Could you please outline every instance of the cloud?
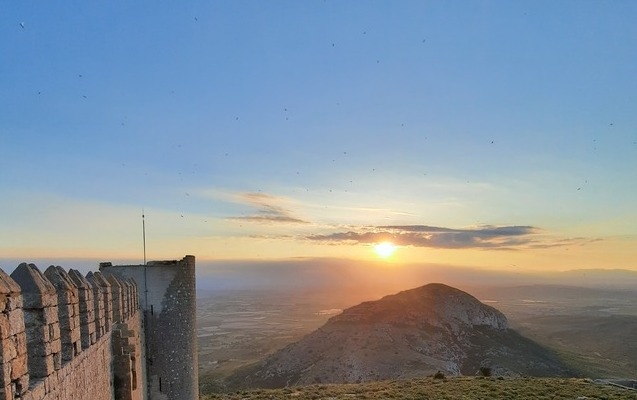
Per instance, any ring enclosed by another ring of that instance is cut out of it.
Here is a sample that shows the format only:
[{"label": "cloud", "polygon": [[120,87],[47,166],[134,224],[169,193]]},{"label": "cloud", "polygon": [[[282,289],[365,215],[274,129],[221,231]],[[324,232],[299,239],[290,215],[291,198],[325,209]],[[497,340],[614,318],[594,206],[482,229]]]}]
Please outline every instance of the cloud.
[{"label": "cloud", "polygon": [[324,235],[310,235],[305,238],[309,240],[337,244],[367,244],[390,241],[396,245],[448,249],[482,248],[503,249],[515,249],[535,242],[535,235],[541,230],[531,226],[493,226],[489,225],[472,228],[460,229],[422,225],[391,225],[389,226],[363,227],[357,231],[338,232]]},{"label": "cloud", "polygon": [[576,237],[574,238],[567,238],[557,239],[550,242],[540,242],[531,244],[529,247],[535,249],[542,249],[558,247],[581,246],[585,246],[585,245],[603,241],[603,239],[599,238],[594,238]]},{"label": "cloud", "polygon": [[227,220],[237,220],[246,222],[261,223],[281,223],[308,224],[309,222],[293,216],[291,211],[281,205],[285,201],[281,198],[262,193],[244,193],[236,196],[235,200],[239,202],[244,203],[256,208],[256,214],[242,216],[228,217]]}]

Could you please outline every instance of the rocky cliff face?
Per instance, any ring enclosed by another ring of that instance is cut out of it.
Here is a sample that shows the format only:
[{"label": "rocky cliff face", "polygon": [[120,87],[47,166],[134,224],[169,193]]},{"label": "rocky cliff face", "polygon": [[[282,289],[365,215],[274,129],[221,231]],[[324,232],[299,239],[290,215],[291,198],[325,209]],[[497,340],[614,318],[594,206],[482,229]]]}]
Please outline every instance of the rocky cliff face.
[{"label": "rocky cliff face", "polygon": [[330,319],[326,324],[303,339],[282,349],[256,365],[238,372],[230,380],[230,386],[253,387],[278,387],[319,383],[342,383],[420,377],[440,371],[448,375],[473,375],[481,367],[489,367],[495,375],[534,375],[539,376],[570,375],[563,365],[537,344],[520,336],[508,328],[506,317],[499,311],[482,303],[467,293],[442,284],[430,284],[425,286],[357,305]]}]

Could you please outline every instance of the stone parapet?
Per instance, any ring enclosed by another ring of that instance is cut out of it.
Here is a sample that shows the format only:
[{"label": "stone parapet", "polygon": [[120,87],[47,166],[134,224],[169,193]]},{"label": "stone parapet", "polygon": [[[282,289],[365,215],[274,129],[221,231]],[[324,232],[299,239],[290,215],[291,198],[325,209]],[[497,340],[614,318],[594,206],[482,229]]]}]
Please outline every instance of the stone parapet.
[{"label": "stone parapet", "polygon": [[33,264],[22,263],[9,276],[0,268],[0,400],[75,400],[89,397],[93,400],[127,399],[142,400],[145,384],[141,373],[142,345],[141,315],[138,311],[138,291],[135,282],[110,276],[106,278],[99,272],[91,272],[85,277],[77,270],[67,272],[59,266],[51,266],[43,273]]}]

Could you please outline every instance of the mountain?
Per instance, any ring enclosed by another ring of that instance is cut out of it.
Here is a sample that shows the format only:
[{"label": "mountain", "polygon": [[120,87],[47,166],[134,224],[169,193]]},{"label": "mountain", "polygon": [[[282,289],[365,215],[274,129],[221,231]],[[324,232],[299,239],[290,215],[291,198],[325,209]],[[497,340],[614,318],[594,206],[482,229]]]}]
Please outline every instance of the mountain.
[{"label": "mountain", "polygon": [[271,388],[319,383],[350,383],[389,379],[424,377],[440,371],[447,375],[473,375],[483,367],[488,367],[493,375],[569,376],[573,374],[554,356],[541,346],[509,329],[506,317],[496,309],[482,303],[474,297],[460,290],[441,284],[430,284],[384,297],[380,300],[361,303],[328,320],[321,328],[267,357],[261,362],[237,371],[228,381],[228,387],[262,387]]}]

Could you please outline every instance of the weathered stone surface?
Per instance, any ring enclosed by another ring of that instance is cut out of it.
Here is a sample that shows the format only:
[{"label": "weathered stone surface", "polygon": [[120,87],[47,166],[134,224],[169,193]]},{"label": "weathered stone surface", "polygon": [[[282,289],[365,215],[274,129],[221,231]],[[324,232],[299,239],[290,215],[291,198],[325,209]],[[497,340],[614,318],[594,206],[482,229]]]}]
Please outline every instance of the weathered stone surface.
[{"label": "weathered stone surface", "polygon": [[9,337],[11,333],[11,327],[9,323],[9,319],[6,315],[2,314],[0,314],[0,340],[3,340]]},{"label": "weathered stone surface", "polygon": [[81,343],[84,349],[88,348],[91,344],[95,343],[95,317],[94,313],[95,307],[93,300],[93,291],[90,283],[79,271],[71,269],[69,272],[69,276],[73,281],[78,290],[79,298],[79,308]]},{"label": "weathered stone surface", "polygon": [[95,327],[95,336],[96,340],[97,340],[106,333],[105,320],[104,301],[104,297],[101,288],[94,275],[93,272],[88,272],[86,279],[89,283],[93,292],[94,317]]},{"label": "weathered stone surface", "polygon": [[25,394],[29,387],[29,383],[30,379],[28,374],[24,374],[15,379],[15,392],[20,395]]},{"label": "weathered stone surface", "polygon": [[4,387],[11,384],[11,363],[9,359],[7,362],[4,362],[0,363],[0,387]]},{"label": "weathered stone surface", "polygon": [[26,354],[19,356],[12,360],[11,363],[12,372],[11,373],[11,379],[13,380],[17,379],[23,375],[27,374],[27,355]]},{"label": "weathered stone surface", "polygon": [[112,293],[112,289],[110,284],[103,275],[99,272],[95,272],[91,274],[93,278],[100,288],[103,296],[104,314],[105,323],[104,324],[105,332],[109,332],[111,329],[113,318],[113,314]]},{"label": "weathered stone surface", "polygon": [[17,355],[15,340],[11,337],[1,341],[0,347],[0,362],[4,363],[9,362],[14,359]]},{"label": "weathered stone surface", "polygon": [[6,295],[6,304],[5,308],[9,311],[17,309],[22,309],[23,307],[23,299],[20,293],[16,292],[17,293],[12,293],[8,295]]},{"label": "weathered stone surface", "polygon": [[8,311],[7,315],[10,326],[9,335],[15,335],[21,332],[24,332],[25,328],[24,315],[22,309],[15,309]]},{"label": "weathered stone surface", "polygon": [[62,349],[62,357],[63,361],[69,361],[82,350],[78,344],[80,340],[79,301],[78,289],[69,275],[61,267],[51,266],[43,273],[56,288],[58,299],[58,305],[60,329]]},{"label": "weathered stone surface", "polygon": [[19,285],[23,295],[23,306],[25,309],[30,308],[41,308],[54,305],[56,292],[54,287],[39,270],[34,264],[30,264],[22,263],[14,270],[10,277]]},{"label": "weathered stone surface", "polygon": [[7,294],[15,293],[16,294],[20,294],[21,290],[20,286],[7,274],[0,268],[0,293]]},{"label": "weathered stone surface", "polygon": [[117,323],[123,321],[123,300],[122,285],[119,280],[114,274],[109,274],[105,276],[111,288],[113,311],[113,322]]},{"label": "weathered stone surface", "polygon": [[[141,317],[138,285],[128,276],[112,276],[107,279],[99,272],[91,273],[85,278],[73,269],[67,274],[61,267],[49,267],[44,275],[32,264],[22,264],[14,273],[21,286],[0,270],[0,380],[0,400],[77,400],[89,398],[93,400],[110,400],[114,398],[126,400],[143,400],[147,390],[145,355]],[[63,361],[62,348],[66,337],[71,337],[75,331],[83,340],[71,341],[74,358]],[[178,382],[165,375],[164,390]],[[157,399],[174,398],[170,393],[157,393]],[[171,322],[163,327],[170,330],[179,327]],[[164,371],[169,375],[176,371],[174,366]],[[187,394],[179,397],[189,400],[197,398]],[[60,322],[60,315],[67,319],[69,323]],[[161,312],[161,305],[155,308]],[[116,326],[116,333],[111,329]]]},{"label": "weathered stone surface", "polygon": [[13,400],[14,398],[11,387],[11,385],[6,385],[8,386],[0,387],[0,400]]}]

